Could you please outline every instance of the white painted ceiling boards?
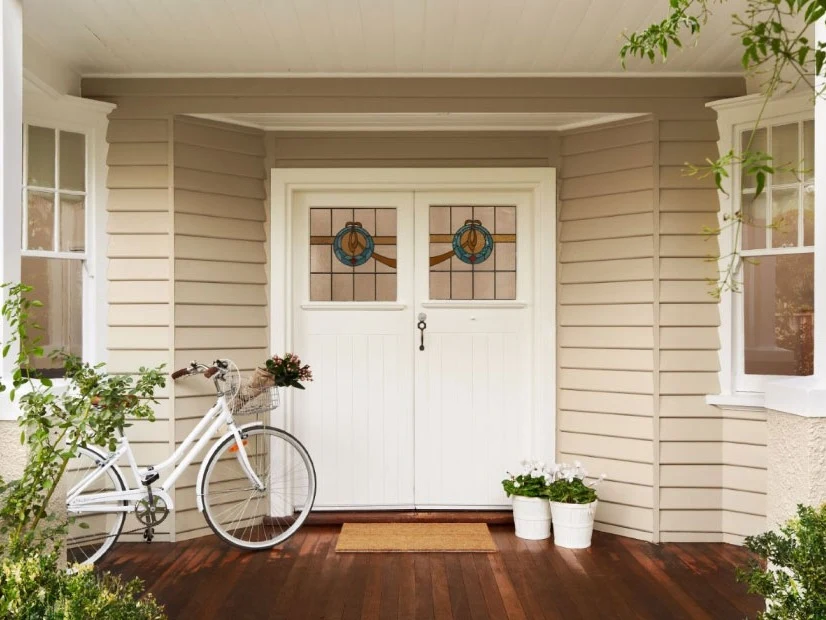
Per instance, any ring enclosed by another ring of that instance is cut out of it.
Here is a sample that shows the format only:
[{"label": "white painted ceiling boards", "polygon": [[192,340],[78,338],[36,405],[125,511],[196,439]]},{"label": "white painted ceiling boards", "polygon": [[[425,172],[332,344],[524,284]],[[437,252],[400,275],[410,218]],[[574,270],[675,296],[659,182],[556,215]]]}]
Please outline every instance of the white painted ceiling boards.
[{"label": "white painted ceiling boards", "polygon": [[[332,74],[451,75],[622,73],[618,58],[623,31],[637,29],[664,15],[668,0],[25,0],[25,32],[82,75],[328,75]],[[745,0],[730,0],[717,6],[698,46],[676,54],[665,64],[631,63],[630,71],[704,74],[739,73],[740,43],[732,34],[730,13],[743,7]]]}]

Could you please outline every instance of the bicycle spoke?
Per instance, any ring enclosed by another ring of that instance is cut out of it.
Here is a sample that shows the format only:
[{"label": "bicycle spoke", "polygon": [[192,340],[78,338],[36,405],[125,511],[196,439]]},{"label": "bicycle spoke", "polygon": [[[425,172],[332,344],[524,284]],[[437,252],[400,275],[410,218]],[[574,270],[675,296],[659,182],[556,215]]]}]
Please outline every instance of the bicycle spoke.
[{"label": "bicycle spoke", "polygon": [[263,484],[263,491],[249,486],[247,473],[236,453],[230,457],[227,450],[236,443],[230,441],[214,455],[206,470],[203,498],[207,520],[218,535],[230,543],[246,548],[267,548],[285,540],[300,527],[312,507],[315,491],[315,480],[311,462],[302,447],[293,439],[273,429],[249,430],[244,446],[251,469]]}]

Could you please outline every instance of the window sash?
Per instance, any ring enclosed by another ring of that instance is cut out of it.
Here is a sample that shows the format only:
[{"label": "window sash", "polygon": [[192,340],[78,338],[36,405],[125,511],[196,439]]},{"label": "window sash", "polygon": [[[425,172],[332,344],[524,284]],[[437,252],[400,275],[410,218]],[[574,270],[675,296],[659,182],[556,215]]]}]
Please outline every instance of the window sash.
[{"label": "window sash", "polygon": [[[82,354],[84,360],[94,360],[97,356],[89,345],[92,341],[87,332],[90,328],[95,329],[90,320],[95,314],[92,304],[92,284],[88,261],[93,257],[95,249],[92,223],[94,205],[90,204],[90,196],[93,196],[92,149],[93,130],[74,127],[63,127],[59,124],[44,123],[37,121],[25,121],[23,127],[23,155],[21,257],[79,261],[81,265],[81,286],[80,297],[82,301],[80,310]],[[29,127],[36,127],[48,129],[54,132],[54,187],[28,183],[29,177]],[[29,195],[31,191],[50,195],[54,203],[54,220],[52,226],[52,250],[28,249],[29,235]],[[83,164],[84,190],[62,189],[63,180],[61,176],[61,135],[64,132],[84,135]],[[62,197],[83,198],[83,252],[61,250]],[[61,379],[64,375],[62,369],[43,369],[42,374],[47,377]]]},{"label": "window sash", "polygon": [[[21,255],[35,257],[48,257],[68,259],[86,260],[89,256],[90,230],[90,206],[88,202],[88,195],[90,180],[89,142],[90,136],[88,131],[71,130],[48,124],[29,122],[25,122],[23,128],[23,158]],[[38,127],[52,130],[55,134],[54,163],[54,187],[28,185],[29,147],[29,127]],[[53,245],[52,250],[28,250],[28,200],[30,191],[52,194],[54,202]],[[60,162],[60,132],[78,133],[84,136],[84,161],[85,191],[61,189]],[[60,251],[61,212],[60,195],[84,197],[84,252],[72,252]]]}]

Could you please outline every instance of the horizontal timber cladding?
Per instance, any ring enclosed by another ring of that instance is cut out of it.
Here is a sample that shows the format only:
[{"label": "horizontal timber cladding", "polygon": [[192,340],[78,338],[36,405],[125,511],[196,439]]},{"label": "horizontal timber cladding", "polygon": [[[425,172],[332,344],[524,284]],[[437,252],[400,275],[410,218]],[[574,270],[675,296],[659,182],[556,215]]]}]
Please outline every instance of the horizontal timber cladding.
[{"label": "horizontal timber cladding", "polygon": [[563,135],[561,143],[562,162],[560,175],[558,295],[559,313],[558,340],[558,456],[561,461],[579,460],[593,475],[609,474],[601,489],[596,528],[648,540],[655,540],[655,271],[655,121],[648,117],[640,120],[585,129]]},{"label": "horizontal timber cladding", "polygon": [[270,157],[275,168],[380,167],[544,167],[557,164],[558,137],[550,132],[268,132]]},{"label": "horizontal timber cladding", "polygon": [[718,200],[708,179],[699,179],[682,173],[686,163],[700,163],[717,157],[716,136],[712,123],[660,121],[659,303],[660,322],[659,333],[660,421],[659,425],[660,495],[660,538],[665,541],[717,540],[739,543],[744,535],[763,530],[765,518],[765,415],[722,410],[705,404],[705,395],[718,393],[719,312],[708,281],[717,281],[718,239],[706,231],[717,227]]},{"label": "horizontal timber cladding", "polygon": [[[264,133],[253,129],[180,116],[174,118],[174,313],[174,360],[176,369],[194,359],[207,363],[217,358],[231,358],[244,371],[250,371],[267,357],[269,348],[267,318],[267,282],[265,183],[266,178]],[[181,381],[176,385],[172,442],[179,444],[214,401],[212,383],[199,378]],[[194,484],[203,455],[199,455],[176,485],[176,535],[178,539],[206,533],[207,525],[195,506]]]},{"label": "horizontal timber cladding", "polygon": [[645,118],[564,133],[561,142],[558,288],[558,458],[581,461],[594,475],[605,471],[610,478],[602,490],[597,528],[652,540],[675,541],[712,540],[741,543],[743,536],[760,531],[765,525],[765,413],[724,410],[705,404],[705,395],[718,393],[719,312],[706,280],[716,278],[717,239],[705,232],[717,226],[718,196],[708,182],[683,174],[684,163],[716,158],[716,124],[690,115],[684,119]]},{"label": "horizontal timber cladding", "polygon": [[[165,118],[150,120],[112,117],[108,127],[107,186],[109,190],[107,207],[108,307],[107,323],[108,371],[131,374],[143,366],[171,365],[172,295],[172,258],[173,254],[171,184],[171,119]],[[172,448],[172,421],[169,386],[158,393],[159,402],[155,407],[156,422],[137,422],[125,430],[140,466],[152,465],[168,457]],[[168,539],[174,535],[174,516],[158,527],[159,538]],[[125,529],[134,529],[138,525],[130,518]]]}]

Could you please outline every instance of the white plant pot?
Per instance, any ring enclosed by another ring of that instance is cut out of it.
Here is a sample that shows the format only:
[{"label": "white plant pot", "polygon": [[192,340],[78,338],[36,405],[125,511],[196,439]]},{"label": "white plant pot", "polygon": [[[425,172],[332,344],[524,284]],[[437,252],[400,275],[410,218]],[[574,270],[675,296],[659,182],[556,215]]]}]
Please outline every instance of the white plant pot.
[{"label": "white plant pot", "polygon": [[554,540],[555,544],[562,547],[574,549],[588,548],[591,544],[595,513],[598,501],[587,504],[572,504],[556,502],[550,502],[550,506],[553,520]]},{"label": "white plant pot", "polygon": [[513,496],[513,513],[516,536],[527,540],[542,540],[550,537],[551,519],[551,508],[547,499],[529,497]]}]

